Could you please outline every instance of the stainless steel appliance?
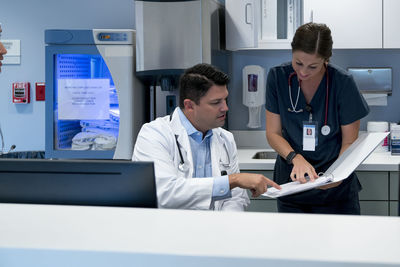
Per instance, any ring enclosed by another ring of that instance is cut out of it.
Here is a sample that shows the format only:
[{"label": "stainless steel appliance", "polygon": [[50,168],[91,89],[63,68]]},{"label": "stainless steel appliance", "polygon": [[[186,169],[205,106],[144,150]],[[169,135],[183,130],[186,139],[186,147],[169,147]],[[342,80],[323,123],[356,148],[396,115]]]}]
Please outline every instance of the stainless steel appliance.
[{"label": "stainless steel appliance", "polygon": [[172,111],[179,102],[177,89],[179,77],[185,69],[199,63],[208,63],[218,66],[222,71],[227,71],[226,52],[224,51],[225,45],[224,5],[220,1],[212,0],[193,0],[191,1],[135,1],[135,11],[137,40],[136,51],[136,67],[137,75],[150,90],[150,121],[158,116],[165,115]]}]

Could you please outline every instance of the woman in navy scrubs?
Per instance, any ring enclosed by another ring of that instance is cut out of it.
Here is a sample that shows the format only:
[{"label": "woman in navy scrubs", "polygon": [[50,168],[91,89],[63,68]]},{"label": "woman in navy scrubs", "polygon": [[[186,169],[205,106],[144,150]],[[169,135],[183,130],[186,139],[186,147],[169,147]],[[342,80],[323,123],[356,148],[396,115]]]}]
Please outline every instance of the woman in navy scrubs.
[{"label": "woman in navy scrubs", "polygon": [[[360,94],[352,77],[343,70],[329,63],[332,52],[332,39],[330,30],[325,24],[307,23],[298,28],[291,44],[292,48],[292,62],[281,65],[270,69],[267,80],[266,107],[266,135],[269,143],[278,153],[274,171],[274,180],[279,184],[295,181],[305,183],[309,178],[312,182],[318,177],[318,173],[324,172],[358,137],[360,119],[367,115],[369,111],[367,104]],[[354,172],[345,180],[311,190],[278,198],[278,212],[324,213],[331,214],[360,214],[358,192],[362,189],[357,177]]]}]

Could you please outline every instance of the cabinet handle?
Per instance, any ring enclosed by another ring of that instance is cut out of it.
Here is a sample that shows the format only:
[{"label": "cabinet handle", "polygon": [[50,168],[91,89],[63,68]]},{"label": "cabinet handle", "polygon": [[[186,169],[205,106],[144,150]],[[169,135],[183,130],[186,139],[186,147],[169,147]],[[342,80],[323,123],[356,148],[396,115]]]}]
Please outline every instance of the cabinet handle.
[{"label": "cabinet handle", "polygon": [[250,20],[250,22],[248,22],[248,15],[247,17],[248,11],[248,7],[251,6],[251,3],[247,3],[245,6],[245,23],[251,25],[252,24]]}]

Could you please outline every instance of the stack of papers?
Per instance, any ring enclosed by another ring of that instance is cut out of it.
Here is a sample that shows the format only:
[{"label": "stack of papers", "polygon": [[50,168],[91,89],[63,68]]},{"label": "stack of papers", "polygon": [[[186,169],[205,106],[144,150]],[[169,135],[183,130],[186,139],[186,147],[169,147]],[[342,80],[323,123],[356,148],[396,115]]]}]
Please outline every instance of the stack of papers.
[{"label": "stack of papers", "polygon": [[310,181],[302,184],[301,183],[297,181],[284,184],[281,185],[281,190],[279,190],[273,187],[269,188],[267,192],[262,195],[274,198],[301,192],[305,191],[321,186],[328,184],[333,181],[333,176],[331,175],[327,176],[323,175],[324,176],[321,176],[313,182]]}]

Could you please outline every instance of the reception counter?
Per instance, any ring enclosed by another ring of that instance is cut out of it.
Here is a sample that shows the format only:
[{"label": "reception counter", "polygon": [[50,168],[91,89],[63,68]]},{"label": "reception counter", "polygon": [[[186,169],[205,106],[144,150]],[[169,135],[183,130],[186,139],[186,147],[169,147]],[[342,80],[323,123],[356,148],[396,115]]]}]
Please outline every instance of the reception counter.
[{"label": "reception counter", "polygon": [[303,215],[268,213],[222,212],[170,210],[94,207],[0,204],[0,267],[17,266],[43,267],[50,266],[158,266],[162,267],[199,266],[301,266],[400,266],[400,217],[347,216],[331,215]]}]

